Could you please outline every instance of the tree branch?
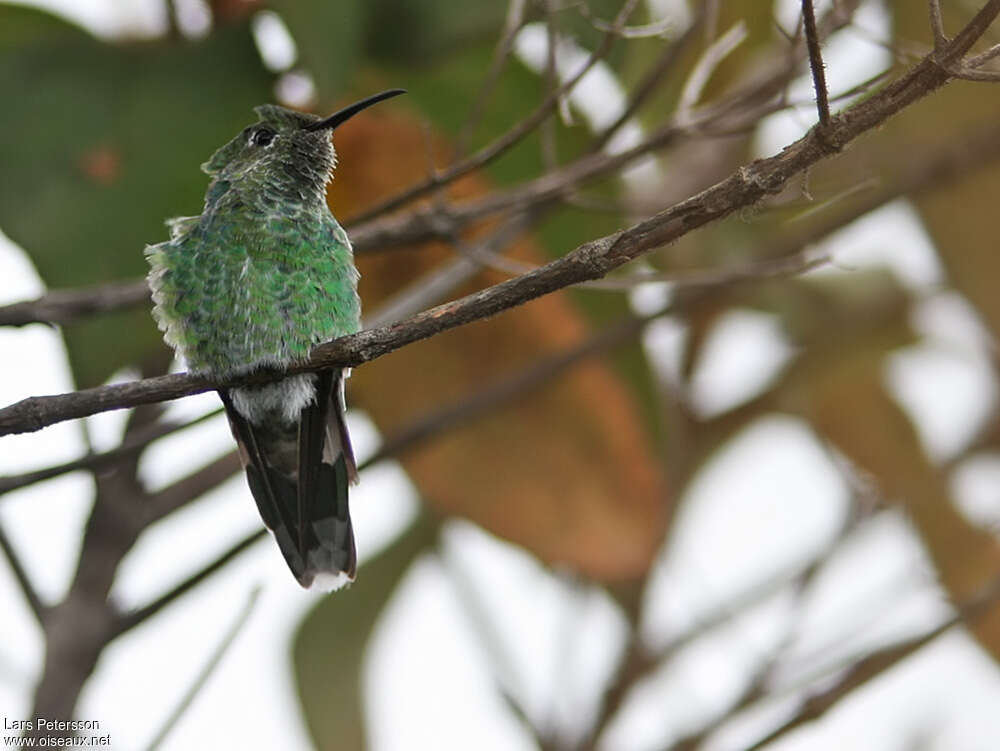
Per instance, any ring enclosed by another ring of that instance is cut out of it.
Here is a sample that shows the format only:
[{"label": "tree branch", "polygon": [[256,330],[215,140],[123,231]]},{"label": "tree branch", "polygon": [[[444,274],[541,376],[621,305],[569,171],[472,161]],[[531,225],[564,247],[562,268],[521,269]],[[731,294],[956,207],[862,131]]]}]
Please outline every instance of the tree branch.
[{"label": "tree branch", "polygon": [[510,57],[517,34],[525,25],[526,0],[509,0],[502,36],[496,46],[489,70],[478,90],[476,98],[471,107],[465,122],[456,140],[458,154],[464,153],[468,142],[479,123],[487,101],[493,92],[502,72]]},{"label": "tree branch", "polygon": [[201,496],[226,481],[242,468],[237,452],[233,450],[224,454],[196,471],[179,479],[156,493],[149,495],[145,502],[143,523],[150,524],[168,515],[193,499]]},{"label": "tree branch", "polygon": [[1000,580],[995,580],[977,595],[959,606],[955,615],[924,635],[874,653],[858,661],[852,661],[847,673],[835,685],[810,696],[794,716],[748,747],[745,751],[758,751],[793,730],[807,723],[817,720],[842,699],[871,680],[881,675],[953,627],[976,620],[1000,602]]},{"label": "tree branch", "polygon": [[140,305],[149,301],[151,293],[144,279],[131,282],[113,282],[87,287],[49,292],[36,299],[0,306],[0,325],[20,326],[38,322],[47,323],[65,323],[86,315]]},{"label": "tree branch", "polygon": [[115,625],[115,637],[138,625],[154,615],[222,568],[244,551],[266,536],[267,531],[262,528],[248,535],[233,545],[208,564],[148,604],[131,612],[122,614]]},{"label": "tree branch", "polygon": [[128,435],[119,446],[103,452],[95,453],[88,453],[81,457],[61,464],[12,476],[0,476],[0,495],[78,470],[96,470],[113,465],[123,458],[140,452],[153,442],[172,433],[197,425],[221,414],[221,407],[184,423],[162,421],[153,423]]},{"label": "tree branch", "polygon": [[256,587],[251,592],[245,605],[240,611],[216,648],[191,685],[154,735],[146,749],[152,751],[160,747],[165,739],[192,703],[248,621],[259,598],[260,588]]},{"label": "tree branch", "polygon": [[814,84],[819,123],[824,128],[828,126],[830,121],[829,96],[825,76],[825,68],[821,53],[820,43],[813,4],[812,0],[802,0],[803,23],[811,70]]},{"label": "tree branch", "polygon": [[[945,67],[965,54],[1000,12],[1000,0],[989,0],[967,26],[949,42],[943,53],[931,53],[909,71],[868,98],[831,118],[829,125],[820,132],[815,128],[775,156],[756,160],[706,190],[624,230],[588,242],[539,269],[431,309],[400,322],[370,329],[318,346],[309,361],[287,369],[290,374],[335,367],[353,367],[420,340],[493,315],[568,286],[604,277],[611,271],[702,226],[721,219],[782,190],[790,180],[949,81],[953,76]],[[275,380],[276,373],[262,373],[220,381],[189,374],[170,375],[130,383],[99,387],[70,394],[32,397],[0,410],[0,435],[36,430],[57,422],[99,412],[171,399],[220,387]]]},{"label": "tree branch", "polygon": [[13,574],[32,613],[39,624],[44,625],[44,620],[47,609],[41,600],[19,557],[13,547],[4,529],[0,525],[0,548],[7,560]]}]

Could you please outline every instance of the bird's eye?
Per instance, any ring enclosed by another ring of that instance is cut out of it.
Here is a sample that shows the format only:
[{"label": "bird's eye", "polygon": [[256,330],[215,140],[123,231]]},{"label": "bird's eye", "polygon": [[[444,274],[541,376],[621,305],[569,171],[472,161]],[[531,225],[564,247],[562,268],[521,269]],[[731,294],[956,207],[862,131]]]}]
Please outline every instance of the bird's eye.
[{"label": "bird's eye", "polygon": [[258,146],[267,146],[271,144],[277,134],[272,130],[265,128],[261,128],[253,132],[250,137],[251,144]]}]

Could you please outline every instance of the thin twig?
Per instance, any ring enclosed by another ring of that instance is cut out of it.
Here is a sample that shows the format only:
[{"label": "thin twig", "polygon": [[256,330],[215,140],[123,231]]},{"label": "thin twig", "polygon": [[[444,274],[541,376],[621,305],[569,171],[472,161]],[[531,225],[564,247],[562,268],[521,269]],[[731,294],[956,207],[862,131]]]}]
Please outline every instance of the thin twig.
[{"label": "thin twig", "polygon": [[234,544],[211,562],[148,604],[132,611],[119,616],[115,625],[114,636],[122,634],[157,614],[163,609],[226,565],[244,551],[266,536],[266,529],[258,529]]},{"label": "thin twig", "polygon": [[943,51],[949,41],[944,30],[941,8],[939,0],[929,0],[929,7],[930,23],[934,40],[934,48],[936,52]]},{"label": "thin twig", "polygon": [[643,25],[631,26],[626,26],[616,30],[605,21],[594,18],[593,27],[600,31],[612,31],[623,38],[628,39],[636,39],[654,37],[667,38],[674,27],[674,19],[666,18]]},{"label": "thin twig", "polygon": [[824,63],[822,57],[814,9],[812,0],[802,0],[802,8],[803,22],[809,59],[814,85],[819,122],[824,129],[830,125],[830,119],[829,98],[825,75]]},{"label": "thin twig", "polygon": [[[804,724],[818,720],[841,700],[865,684],[894,667],[911,655],[955,626],[975,621],[996,605],[1000,597],[1000,580],[996,580],[983,589],[980,593],[960,605],[953,616],[924,635],[879,651],[860,660],[852,658],[844,663],[849,667],[845,676],[833,686],[810,696],[795,715],[748,747],[745,751],[757,751]],[[824,675],[831,675],[843,669],[843,665],[822,671]]]},{"label": "thin twig", "polygon": [[108,283],[95,286],[49,292],[36,299],[0,306],[0,325],[19,326],[37,322],[53,324],[66,323],[86,315],[149,303],[150,291],[144,279],[125,283]]},{"label": "thin twig", "polygon": [[629,100],[622,112],[614,122],[598,134],[588,148],[591,153],[600,151],[611,139],[637,112],[657,89],[668,73],[682,57],[690,42],[694,39],[704,16],[699,14],[678,38],[668,44],[646,72],[630,94]]},{"label": "thin twig", "polygon": [[487,102],[494,90],[502,72],[510,58],[515,38],[524,25],[527,0],[509,0],[508,9],[501,38],[496,47],[490,67],[477,91],[477,95],[465,123],[462,127],[456,140],[456,151],[460,154],[464,153],[471,137],[480,121]]},{"label": "thin twig", "polygon": [[452,590],[491,664],[491,675],[497,677],[497,691],[514,714],[529,728],[533,726],[523,704],[523,682],[515,669],[516,663],[509,652],[504,640],[486,611],[482,598],[462,567],[455,564],[453,555],[449,555],[447,547],[439,543],[437,558]]},{"label": "thin twig", "polygon": [[7,535],[5,530],[0,525],[0,548],[6,558],[21,591],[32,613],[39,624],[44,626],[44,620],[47,608],[41,600],[35,587]]},{"label": "thin twig", "polygon": [[977,68],[986,63],[996,58],[1000,53],[1000,43],[992,46],[983,52],[968,58],[966,61],[966,68]]},{"label": "thin twig", "polygon": [[668,283],[686,288],[709,287],[726,287],[738,282],[801,274],[829,263],[832,257],[825,251],[809,247],[791,256],[760,259],[749,262],[716,269],[664,272],[651,271],[611,277],[582,284],[581,288],[610,291],[629,291],[640,285],[650,283]]},{"label": "thin twig", "polygon": [[690,119],[690,114],[700,97],[711,76],[721,62],[739,46],[747,38],[747,30],[745,22],[741,20],[735,24],[731,28],[708,47],[695,65],[682,90],[677,107],[677,119],[683,123]]},{"label": "thin twig", "polygon": [[255,587],[251,592],[245,604],[219,643],[211,656],[176,706],[166,718],[146,747],[146,751],[154,751],[159,748],[197,696],[212,675],[235,640],[247,623],[259,598],[261,588]]},{"label": "thin twig", "polygon": [[523,211],[513,215],[487,237],[474,245],[467,246],[457,238],[452,238],[452,244],[459,249],[460,256],[436,268],[382,303],[377,311],[363,322],[365,326],[376,326],[388,324],[414,314],[444,299],[463,283],[471,279],[482,270],[485,264],[484,259],[498,258],[501,250],[506,247],[535,220],[534,212]]},{"label": "thin twig", "polygon": [[[551,93],[533,112],[503,135],[471,156],[438,173],[432,177],[411,187],[352,218],[349,223],[359,223],[368,221],[380,215],[391,212],[495,160],[536,128],[558,105],[561,98],[571,91],[593,66],[607,55],[616,37],[613,33],[606,33],[600,44],[577,73]],[[638,0],[626,0],[622,10],[615,19],[615,26],[622,26],[637,5]]]},{"label": "thin twig", "polygon": [[[640,285],[650,283],[668,283],[680,287],[693,288],[707,286],[719,287],[750,279],[759,279],[805,272],[830,262],[830,257],[825,251],[808,249],[790,256],[756,259],[749,262],[716,268],[672,271],[643,271],[632,274],[610,276],[576,285],[580,289],[619,292],[631,290]],[[536,270],[539,266],[498,254],[485,247],[479,246],[466,252],[488,267],[501,272],[516,274],[524,274]]]},{"label": "thin twig", "polygon": [[996,82],[1000,81],[1000,71],[985,71],[972,69],[965,66],[949,66],[948,71],[954,78],[976,82]]},{"label": "thin twig", "polygon": [[142,508],[144,513],[142,520],[144,524],[150,524],[168,515],[193,499],[199,497],[223,483],[236,473],[242,467],[236,450],[224,454],[196,471],[179,479],[155,493],[149,494]]},{"label": "thin twig", "polygon": [[[554,0],[541,0],[545,15],[545,21],[547,37],[544,79],[546,91],[549,95],[558,88],[557,61],[556,57],[557,53],[558,40],[555,22]],[[550,117],[540,124],[539,131],[543,164],[547,171],[553,169],[557,166],[556,132],[556,120]]]},{"label": "thin twig", "polygon": [[143,450],[150,444],[159,439],[209,420],[221,414],[222,410],[216,409],[184,423],[166,421],[153,423],[128,435],[119,446],[104,452],[86,454],[80,458],[57,465],[13,476],[0,476],[0,495],[78,470],[97,470],[115,463],[125,457]]}]

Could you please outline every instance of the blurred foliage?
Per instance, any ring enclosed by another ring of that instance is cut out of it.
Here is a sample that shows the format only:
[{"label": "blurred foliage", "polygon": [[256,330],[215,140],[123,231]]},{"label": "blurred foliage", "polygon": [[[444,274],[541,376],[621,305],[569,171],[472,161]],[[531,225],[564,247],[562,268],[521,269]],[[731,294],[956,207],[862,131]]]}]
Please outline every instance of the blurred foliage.
[{"label": "blurred foliage", "polygon": [[[269,99],[273,76],[263,69],[247,24],[227,26],[200,42],[107,44],[39,11],[0,4],[0,29],[28,29],[24,35],[3,33],[0,51],[0,94],[12,105],[0,109],[0,159],[5,177],[0,183],[0,226],[15,241],[27,249],[46,284],[53,289],[142,276],[147,272],[143,246],[166,239],[165,218],[200,212],[206,179],[197,166],[246,123],[252,106]],[[146,310],[104,316],[67,327],[64,332],[73,372],[80,387],[95,386],[126,365],[147,362],[147,371],[166,366],[165,350]]]},{"label": "blurred foliage", "polygon": [[[222,25],[201,41],[168,40],[109,44],[38,11],[0,6],[0,28],[20,30],[4,37],[0,92],[23,104],[0,115],[0,126],[11,136],[0,149],[7,176],[0,191],[0,225],[29,252],[47,285],[58,289],[145,274],[142,246],[165,238],[164,218],[198,212],[207,179],[196,166],[246,122],[253,105],[270,99],[274,78],[261,64],[245,15]],[[405,467],[439,513],[466,516],[545,558],[605,579],[636,578],[647,569],[662,535],[664,488],[630,392],[608,367],[595,360],[521,400],[407,457]],[[321,100],[345,99],[348,79],[379,77],[410,88],[410,100],[440,133],[455,135],[463,127],[465,110],[493,53],[496,13],[468,23],[456,17],[441,23],[446,4],[399,8],[390,3],[314,8],[308,3],[275,4],[297,38],[301,65],[313,73]],[[481,325],[402,351],[358,371],[352,391],[388,435],[412,418],[585,338],[590,326],[565,296],[554,296],[491,322],[488,336]],[[361,733],[356,680],[329,682],[329,674],[356,676],[368,632],[406,565],[389,553],[363,570],[366,586],[322,605],[304,626],[297,645],[301,695],[316,738],[329,737],[328,720]],[[337,137],[342,160],[330,199],[337,214],[345,217],[426,174],[431,149],[440,162],[451,157],[445,138],[428,136],[415,118],[392,119],[387,112],[368,114]],[[165,366],[167,353],[145,310],[102,316],[64,330],[78,385],[96,385],[125,365],[140,361],[148,372]],[[439,246],[362,260],[364,296],[368,310],[449,255]],[[543,91],[537,76],[512,63],[477,131],[477,140],[496,137],[532,109]],[[480,176],[464,181],[455,190],[466,197],[537,175],[543,169],[538,136],[533,134]],[[619,225],[618,216],[576,211],[548,222],[539,235],[552,256]],[[558,126],[559,158],[568,159],[589,139],[583,128]],[[599,295],[598,319],[615,317],[625,310],[621,297]],[[526,238],[515,253],[524,262],[544,262],[540,246]],[[408,45],[391,43],[402,28],[408,31]],[[340,624],[337,639],[330,640],[329,618]],[[400,10],[393,25],[378,19]],[[392,549],[406,547],[414,529]],[[487,273],[476,285],[498,280]]]}]

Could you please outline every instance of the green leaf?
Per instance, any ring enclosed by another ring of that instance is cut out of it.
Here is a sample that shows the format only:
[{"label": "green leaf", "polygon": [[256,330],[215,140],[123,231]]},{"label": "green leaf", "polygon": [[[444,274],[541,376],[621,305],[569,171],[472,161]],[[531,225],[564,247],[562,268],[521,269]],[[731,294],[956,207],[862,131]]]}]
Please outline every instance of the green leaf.
[{"label": "green leaf", "polygon": [[[143,246],[166,239],[165,218],[199,212],[207,179],[198,166],[219,146],[253,118],[252,106],[270,100],[273,76],[263,69],[247,25],[227,25],[202,42],[155,42],[115,45],[94,39],[85,32],[40,11],[0,5],[0,97],[14,105],[0,110],[0,159],[5,177],[0,183],[0,227],[29,253],[47,286],[54,288],[133,278],[146,274]],[[80,387],[98,384],[127,363],[164,361],[168,355],[146,309],[94,318],[65,330],[71,364]],[[7,29],[25,29],[25,37],[12,36]]]},{"label": "green leaf", "polygon": [[358,67],[362,51],[366,5],[360,0],[339,0],[335,2],[320,0],[305,2],[298,0],[278,0],[271,5],[279,13],[293,35],[299,55],[298,65],[309,72],[315,84],[319,100],[325,102],[344,97]]},{"label": "green leaf", "polygon": [[506,14],[507,4],[502,2],[467,2],[463,0],[424,0],[418,3],[407,0],[368,0],[366,7],[368,14],[366,30],[366,50],[372,59],[387,62],[421,63],[431,59],[448,59],[455,53],[471,44],[494,44]]}]

